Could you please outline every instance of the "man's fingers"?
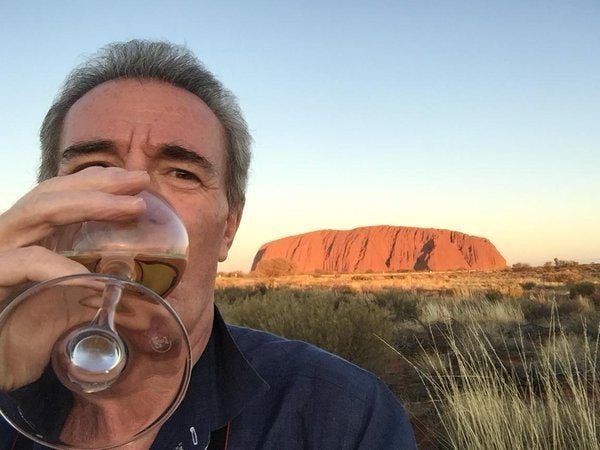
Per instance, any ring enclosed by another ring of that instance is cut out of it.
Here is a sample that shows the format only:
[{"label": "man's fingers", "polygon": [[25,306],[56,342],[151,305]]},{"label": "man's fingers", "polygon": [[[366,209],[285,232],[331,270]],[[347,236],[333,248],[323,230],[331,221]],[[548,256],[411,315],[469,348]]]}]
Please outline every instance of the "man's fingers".
[{"label": "man's fingers", "polygon": [[116,167],[89,167],[76,173],[65,176],[56,177],[45,181],[40,184],[37,189],[47,192],[52,192],[68,190],[100,191],[115,194],[136,194],[148,186],[150,182],[150,177],[146,171],[129,171],[125,169]]},{"label": "man's fingers", "polygon": [[90,220],[129,220],[142,213],[146,209],[143,200],[133,196],[149,186],[150,178],[146,171],[130,171],[115,167],[106,168],[98,167],[90,167],[76,173],[47,180],[41,183],[18,201],[10,209],[0,216],[0,250],[21,247],[35,243],[52,233],[57,226]]},{"label": "man's fingers", "polygon": [[32,226],[37,222],[46,222],[52,227],[91,220],[107,221],[126,220],[134,218],[145,211],[145,201],[140,197],[125,195],[117,195],[96,191],[87,192],[83,191],[64,192],[58,196],[50,194],[43,194],[37,201],[37,217],[30,217]]},{"label": "man's fingers", "polygon": [[139,197],[124,195],[117,195],[96,191],[69,191],[59,193],[42,193],[31,198],[28,202],[16,205],[0,217],[0,249],[23,247],[39,241],[51,234],[56,227],[67,224],[91,220],[108,221],[131,220],[145,211],[145,201]]},{"label": "man's fingers", "polygon": [[39,282],[64,276],[81,273],[88,273],[89,271],[82,265],[59,255],[43,247],[37,246],[28,247],[12,250],[8,252],[0,252],[0,302],[4,299],[7,293],[13,290],[19,285],[30,282]]}]

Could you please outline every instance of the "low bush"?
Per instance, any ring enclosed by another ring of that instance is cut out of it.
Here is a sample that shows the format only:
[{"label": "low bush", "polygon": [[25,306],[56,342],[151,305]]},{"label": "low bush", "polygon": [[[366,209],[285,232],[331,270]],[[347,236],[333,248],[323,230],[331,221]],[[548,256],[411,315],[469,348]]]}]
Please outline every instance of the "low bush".
[{"label": "low bush", "polygon": [[388,310],[392,313],[394,321],[398,322],[413,321],[419,319],[420,309],[420,305],[422,297],[414,292],[396,289],[383,289],[372,294],[374,303]]},{"label": "low bush", "polygon": [[520,262],[512,265],[512,270],[516,272],[521,271],[527,270],[531,268],[531,265],[527,263],[520,263]]},{"label": "low bush", "polygon": [[579,296],[584,297],[592,297],[595,292],[596,288],[595,284],[590,282],[580,282],[574,284],[570,286],[569,291],[569,298],[573,299]]},{"label": "low bush", "polygon": [[294,272],[295,268],[295,264],[285,258],[277,257],[279,258],[274,258],[263,260],[259,262],[256,268],[256,272],[259,276],[268,277],[276,277],[281,276],[288,275]]},{"label": "low bush", "polygon": [[484,295],[487,300],[491,302],[496,302],[500,301],[503,297],[502,293],[498,290],[494,289],[490,289],[485,292]]},{"label": "low bush", "polygon": [[536,288],[537,283],[532,281],[528,281],[520,284],[523,290],[532,290],[535,286]]},{"label": "low bush", "polygon": [[254,291],[249,295],[241,295],[234,301],[219,292],[215,297],[220,310],[227,322],[257,329],[265,330],[290,339],[305,341],[338,355],[385,378],[390,361],[396,357],[385,342],[393,342],[394,330],[391,311],[373,302],[369,295],[351,292],[339,292],[319,290],[301,290],[282,288],[273,288],[264,292]]},{"label": "low bush", "polygon": [[522,309],[525,321],[531,323],[535,323],[541,321],[547,321],[551,319],[553,312],[553,302],[545,299],[537,300],[521,299],[520,304],[521,309]]},{"label": "low bush", "polygon": [[239,287],[235,286],[227,287],[215,290],[215,302],[219,304],[231,304],[248,297],[251,297],[257,295],[264,295],[268,288],[263,284],[259,284],[249,287]]}]

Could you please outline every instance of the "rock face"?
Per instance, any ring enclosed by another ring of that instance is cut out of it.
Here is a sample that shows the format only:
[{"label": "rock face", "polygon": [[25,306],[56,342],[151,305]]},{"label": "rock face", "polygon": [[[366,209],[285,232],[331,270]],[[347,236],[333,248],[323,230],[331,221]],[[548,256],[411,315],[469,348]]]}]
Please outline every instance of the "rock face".
[{"label": "rock face", "polygon": [[506,267],[506,261],[491,242],[487,239],[449,230],[409,227],[373,226],[346,230],[322,230],[284,238],[264,244],[256,254],[252,267],[254,271],[260,262],[278,258],[282,258],[292,263],[296,273],[305,273],[319,271],[334,273],[363,273],[369,271],[379,272],[403,270],[424,270],[439,271],[459,269],[492,269]]}]

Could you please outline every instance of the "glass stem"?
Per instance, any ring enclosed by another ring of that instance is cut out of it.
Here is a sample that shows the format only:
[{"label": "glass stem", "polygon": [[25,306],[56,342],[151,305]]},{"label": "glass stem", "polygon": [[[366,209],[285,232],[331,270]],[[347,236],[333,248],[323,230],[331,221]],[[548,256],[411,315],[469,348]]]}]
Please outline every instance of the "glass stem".
[{"label": "glass stem", "polygon": [[[103,302],[101,307],[92,321],[90,326],[98,327],[110,330],[115,333],[114,323],[114,319],[116,308],[122,296],[122,287],[117,283],[108,283],[105,288],[103,294]],[[135,263],[133,258],[124,259],[121,257],[114,257],[106,256],[100,261],[99,268],[101,272],[117,276],[120,278],[130,279],[134,271],[134,267]]]},{"label": "glass stem", "polygon": [[98,327],[110,330],[116,333],[114,325],[114,319],[116,308],[121,298],[122,292],[122,287],[117,284],[113,284],[111,283],[106,286],[103,293],[103,301],[102,305],[96,314],[90,325],[94,327]]}]

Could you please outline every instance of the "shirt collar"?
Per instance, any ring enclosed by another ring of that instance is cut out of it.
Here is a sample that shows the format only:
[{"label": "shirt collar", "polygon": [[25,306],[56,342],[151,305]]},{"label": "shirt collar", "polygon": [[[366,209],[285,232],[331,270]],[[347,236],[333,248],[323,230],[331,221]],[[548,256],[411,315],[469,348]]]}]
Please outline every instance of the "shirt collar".
[{"label": "shirt collar", "polygon": [[163,426],[156,441],[171,438],[176,439],[179,430],[188,430],[193,427],[197,431],[208,432],[221,428],[242,412],[244,408],[252,399],[268,390],[269,386],[250,364],[237,346],[216,306],[211,336],[205,350],[193,369],[187,393],[181,404]]}]

